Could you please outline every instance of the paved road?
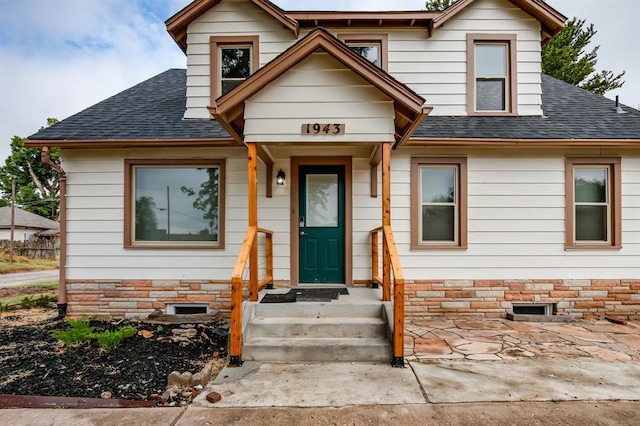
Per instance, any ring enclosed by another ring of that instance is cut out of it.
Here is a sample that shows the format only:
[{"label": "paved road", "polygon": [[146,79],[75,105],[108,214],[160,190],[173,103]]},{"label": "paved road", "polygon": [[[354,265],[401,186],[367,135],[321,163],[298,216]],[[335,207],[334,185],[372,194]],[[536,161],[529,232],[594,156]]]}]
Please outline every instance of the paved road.
[{"label": "paved road", "polygon": [[55,280],[59,279],[59,270],[54,270],[20,273],[0,274],[0,287],[11,287],[25,284],[36,283]]}]

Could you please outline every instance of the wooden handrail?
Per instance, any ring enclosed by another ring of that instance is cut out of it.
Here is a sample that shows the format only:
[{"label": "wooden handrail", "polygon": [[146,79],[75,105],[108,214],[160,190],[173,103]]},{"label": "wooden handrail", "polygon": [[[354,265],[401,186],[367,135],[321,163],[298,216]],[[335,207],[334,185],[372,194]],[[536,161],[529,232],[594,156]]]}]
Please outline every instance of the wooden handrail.
[{"label": "wooden handrail", "polygon": [[387,241],[389,253],[391,258],[391,264],[394,276],[394,280],[397,284],[400,280],[404,284],[404,278],[401,265],[400,264],[400,260],[395,243],[391,226],[384,226],[384,237]]},{"label": "wooden handrail", "polygon": [[265,285],[273,282],[273,250],[272,245],[273,235],[273,231],[253,226],[250,226],[247,231],[239,254],[234,268],[231,280],[231,319],[229,341],[230,366],[240,366],[242,363],[241,359],[242,345],[242,314],[243,292],[243,275],[251,252],[257,243],[257,233],[263,233],[266,235],[265,244],[266,269],[265,276],[262,280],[258,280],[257,275],[251,274],[250,279],[250,300],[256,302],[258,298],[258,292]]},{"label": "wooden handrail", "polygon": [[[393,352],[392,366],[400,367],[404,365],[404,277],[391,226],[385,225],[386,226],[376,228],[370,231],[372,238],[372,281],[383,284],[383,301],[389,301],[390,297],[390,290],[389,286],[393,283],[393,336],[392,340]],[[383,264],[387,258],[388,260],[393,277],[392,281],[387,277],[379,277],[379,240],[378,235],[381,231],[383,233],[384,249]]]}]

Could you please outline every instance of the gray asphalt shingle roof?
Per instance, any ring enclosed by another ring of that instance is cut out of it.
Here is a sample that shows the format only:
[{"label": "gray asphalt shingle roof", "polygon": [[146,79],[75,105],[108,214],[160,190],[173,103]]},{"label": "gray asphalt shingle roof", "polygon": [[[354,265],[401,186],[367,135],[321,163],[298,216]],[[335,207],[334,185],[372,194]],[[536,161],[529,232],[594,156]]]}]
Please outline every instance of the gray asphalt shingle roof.
[{"label": "gray asphalt shingle roof", "polygon": [[[479,138],[502,139],[640,139],[640,111],[622,105],[625,114],[618,114],[613,111],[614,101],[581,89],[543,74],[542,83],[544,117],[529,116],[513,117],[467,117],[429,116],[413,136],[419,138]],[[170,69],[137,85],[80,112],[51,127],[32,135],[29,139],[46,140],[116,140],[228,138],[228,134],[216,121],[203,119],[183,119],[186,102],[186,69]]]},{"label": "gray asphalt shingle roof", "polygon": [[183,119],[186,103],[186,69],[170,69],[63,120],[57,124],[32,135],[29,139],[56,140],[100,140],[179,139],[228,138],[228,134],[217,122],[204,119],[190,120]]},{"label": "gray asphalt shingle roof", "polygon": [[[52,230],[59,231],[59,223],[16,207],[15,210],[15,214],[14,223],[16,227],[47,230]],[[0,229],[9,229],[11,226],[11,207],[0,207]]]}]

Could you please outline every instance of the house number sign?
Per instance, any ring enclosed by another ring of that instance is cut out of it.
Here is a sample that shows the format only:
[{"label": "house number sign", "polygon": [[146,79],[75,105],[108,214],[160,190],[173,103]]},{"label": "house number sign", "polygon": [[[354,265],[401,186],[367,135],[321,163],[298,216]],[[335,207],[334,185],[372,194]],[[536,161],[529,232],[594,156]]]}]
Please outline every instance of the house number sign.
[{"label": "house number sign", "polygon": [[327,123],[306,123],[302,125],[302,134],[307,135],[341,135],[345,133],[345,124],[333,123],[325,124]]}]

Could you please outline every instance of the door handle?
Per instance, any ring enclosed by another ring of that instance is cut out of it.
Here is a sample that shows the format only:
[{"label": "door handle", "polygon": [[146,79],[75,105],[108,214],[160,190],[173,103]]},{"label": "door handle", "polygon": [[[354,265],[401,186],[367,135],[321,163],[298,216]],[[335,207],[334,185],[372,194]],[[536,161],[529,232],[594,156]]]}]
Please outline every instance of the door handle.
[{"label": "door handle", "polygon": [[307,235],[306,232],[302,231],[300,231],[300,236],[306,236]]}]

